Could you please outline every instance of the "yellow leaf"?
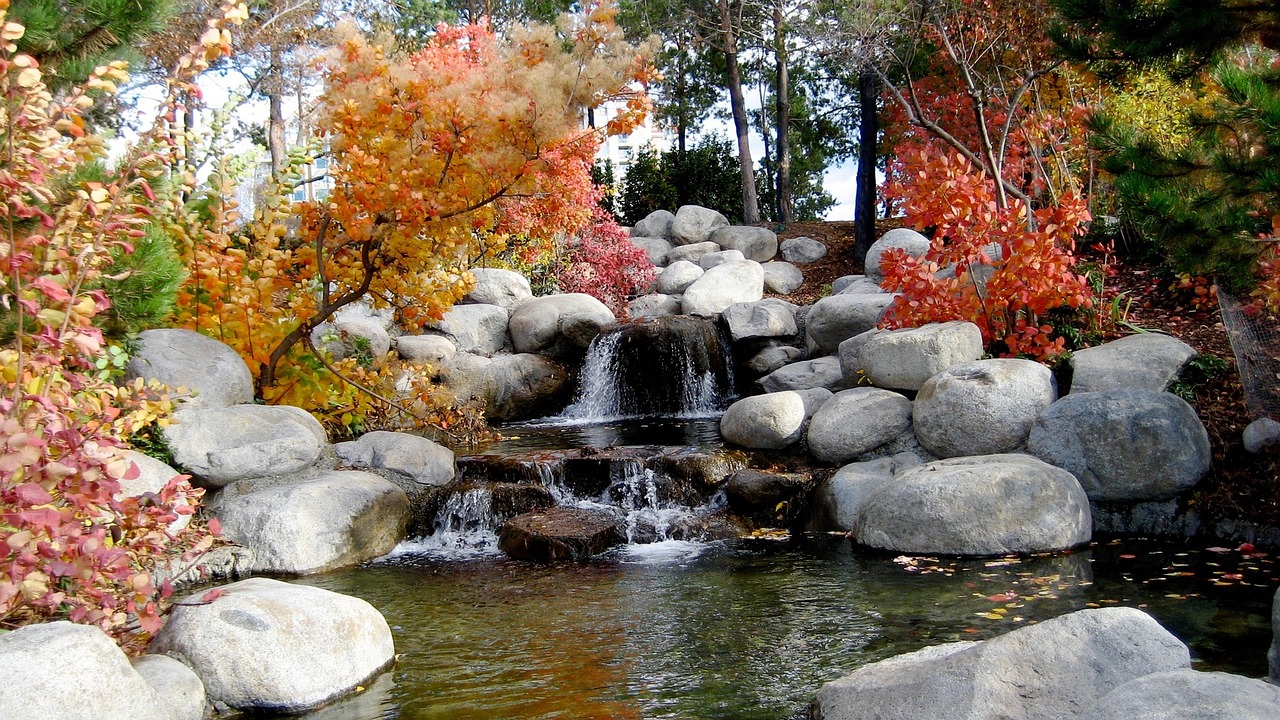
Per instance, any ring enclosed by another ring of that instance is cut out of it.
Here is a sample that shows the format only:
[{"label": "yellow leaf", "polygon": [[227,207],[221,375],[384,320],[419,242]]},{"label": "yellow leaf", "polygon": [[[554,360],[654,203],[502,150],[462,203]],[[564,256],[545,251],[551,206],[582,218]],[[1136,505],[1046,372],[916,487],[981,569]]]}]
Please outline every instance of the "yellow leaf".
[{"label": "yellow leaf", "polygon": [[24,88],[31,88],[37,85],[41,82],[42,75],[38,69],[34,68],[26,68],[19,73],[16,81],[18,86]]}]

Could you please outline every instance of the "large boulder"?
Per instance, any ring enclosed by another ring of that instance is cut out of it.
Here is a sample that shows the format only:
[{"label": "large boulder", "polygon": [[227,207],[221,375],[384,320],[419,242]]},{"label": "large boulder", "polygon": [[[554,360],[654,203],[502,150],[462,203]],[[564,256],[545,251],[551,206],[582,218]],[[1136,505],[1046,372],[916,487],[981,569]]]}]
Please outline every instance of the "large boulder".
[{"label": "large boulder", "polygon": [[814,388],[825,388],[832,391],[840,390],[846,387],[842,374],[839,359],[833,356],[827,356],[795,363],[783,366],[758,380],[759,386],[766,392],[777,392],[787,390],[804,390]]},{"label": "large boulder", "polygon": [[672,225],[675,220],[675,215],[667,210],[655,210],[638,222],[634,228],[634,236],[660,238],[670,241]]},{"label": "large boulder", "polygon": [[779,299],[770,298],[754,302],[736,303],[725,309],[722,315],[728,326],[731,338],[736,342],[748,339],[761,338],[788,338],[797,335],[796,313],[797,309],[795,305]]},{"label": "large boulder", "polygon": [[[119,497],[139,497],[160,492],[171,480],[180,474],[172,467],[161,461],[131,449],[123,451],[125,458],[135,464],[138,469],[138,476],[134,478],[124,478],[119,480],[120,491]],[[175,534],[189,525],[192,515],[179,515],[168,527],[169,531]],[[184,506],[189,504],[186,499],[182,499],[177,505]]]},{"label": "large boulder", "polygon": [[713,231],[721,227],[725,227],[729,225],[727,218],[719,212],[695,205],[687,205],[679,208],[675,214],[670,229],[672,242],[676,245],[687,245],[706,242]]},{"label": "large boulder", "polygon": [[789,446],[800,440],[806,416],[805,406],[801,396],[794,392],[776,392],[744,398],[733,403],[722,415],[720,423],[720,433],[725,440],[739,446],[754,449],[781,449]]},{"label": "large boulder", "polygon": [[169,711],[170,720],[202,720],[206,715],[208,699],[202,682],[192,669],[174,658],[164,655],[147,654],[134,658],[131,662],[134,669],[151,687],[161,699],[162,703]]},{"label": "large boulder", "polygon": [[1201,672],[1190,669],[1179,669],[1143,675],[1113,689],[1078,716],[1082,720],[1203,720],[1211,718],[1238,720],[1273,720],[1280,717],[1280,688],[1260,680],[1219,672]]},{"label": "large boulder", "polygon": [[499,538],[500,550],[514,558],[544,562],[562,560],[583,560],[623,543],[626,539],[620,521],[612,514],[602,510],[562,507],[557,507],[516,516],[504,523]]},{"label": "large boulder", "polygon": [[1210,470],[1211,450],[1206,430],[1190,405],[1173,394],[1143,389],[1122,389],[1091,393],[1071,393],[1045,410],[1034,423],[1027,444],[1028,452],[1075,475],[1093,501],[1143,501],[1170,498],[1194,486]]},{"label": "large boulder", "polygon": [[410,505],[406,492],[387,480],[371,473],[359,471],[332,471],[311,478],[219,498],[213,510],[222,523],[222,537],[253,550],[252,572],[307,574],[352,566],[385,554],[403,539],[410,517]]},{"label": "large boulder", "polygon": [[848,295],[859,294],[875,294],[885,292],[879,282],[864,276],[845,276],[853,278],[846,282],[841,284],[840,289],[836,290],[833,285],[833,292],[836,294]]},{"label": "large boulder", "polygon": [[669,241],[659,237],[637,236],[630,238],[630,242],[645,253],[651,264],[659,267],[668,263],[668,255],[673,247]]},{"label": "large boulder", "polygon": [[601,301],[582,292],[539,297],[524,303],[511,314],[509,330],[516,353],[541,353],[555,355],[581,355],[601,329],[616,322],[616,317]]},{"label": "large boulder", "polygon": [[[391,631],[384,618],[366,601],[318,588],[263,578],[253,578],[217,588],[216,594],[205,591],[175,605],[168,620],[152,642],[151,651],[175,656],[196,670],[211,700],[239,710],[296,713],[314,708],[355,690],[393,663],[395,653]],[[129,713],[102,717],[137,717]]]},{"label": "large boulder", "polygon": [[1189,653],[1185,645],[1140,610],[1118,607],[1083,610],[1022,628],[983,642],[963,642],[931,647],[864,666],[852,674],[821,687],[813,711],[817,720],[959,719],[1048,720],[1071,720],[1112,690],[1133,679],[1158,672],[1190,667]]},{"label": "large boulder", "polygon": [[844,466],[817,487],[814,498],[814,514],[819,528],[852,531],[858,512],[868,496],[883,485],[892,481],[896,464],[892,457],[883,457],[872,460],[853,463]]},{"label": "large boulder", "polygon": [[804,264],[815,262],[826,256],[828,249],[824,243],[807,237],[795,237],[780,242],[779,249],[785,261],[792,263]]},{"label": "large boulder", "polygon": [[380,472],[418,486],[441,487],[452,481],[456,473],[454,452],[424,437],[397,432],[375,431],[364,434],[354,441],[340,443],[335,446],[338,456],[345,464],[358,469],[366,469]]},{"label": "large boulder", "polygon": [[529,353],[496,355],[491,358],[466,353],[457,355],[439,366],[437,380],[461,402],[478,399],[485,405],[486,417],[492,420],[517,420],[541,416],[564,403],[566,394],[570,386],[568,373],[564,366],[546,357]]},{"label": "large boulder", "polygon": [[708,240],[717,244],[726,250],[738,250],[748,259],[763,263],[772,259],[778,252],[778,242],[776,234],[771,229],[751,226],[730,226],[716,229],[709,235]]},{"label": "large boulder", "polygon": [[984,351],[980,329],[974,324],[969,322],[953,321],[879,333],[869,339],[858,354],[861,369],[874,386],[904,390],[919,390],[926,380],[953,366],[978,360]]},{"label": "large boulder", "polygon": [[817,411],[812,418],[807,433],[808,444],[814,457],[825,463],[845,463],[879,448],[896,439],[911,427],[911,402],[901,395],[887,390],[872,388],[855,388],[838,392]]},{"label": "large boulder", "polygon": [[731,305],[741,302],[756,302],[763,298],[763,271],[759,263],[746,260],[721,264],[708,270],[685,290],[682,300],[683,314],[709,316],[718,315]]},{"label": "large boulder", "polygon": [[803,356],[804,352],[798,348],[785,345],[776,345],[762,349],[748,360],[745,365],[753,372],[760,375],[766,375],[784,366],[797,361]]},{"label": "large boulder", "polygon": [[104,632],[92,626],[59,621],[26,626],[0,635],[0,716],[8,720],[85,720],[100,718],[128,718],[132,720],[172,720],[174,716],[163,700],[131,665],[125,654]]},{"label": "large boulder", "polygon": [[709,254],[721,252],[720,246],[712,242],[701,242],[687,245],[676,245],[667,254],[668,265],[681,261],[690,262],[696,265],[700,263],[702,257]]},{"label": "large boulder", "polygon": [[1197,354],[1192,347],[1175,338],[1158,333],[1141,333],[1121,338],[1095,347],[1075,351],[1070,360],[1072,371],[1071,392],[1094,392],[1129,387],[1163,391],[1177,378],[1183,367]]},{"label": "large boulder", "polygon": [[[1057,399],[1056,385],[1051,371],[1045,366],[1029,360],[1001,358],[981,360],[954,366],[933,376],[923,383],[916,396],[913,417],[916,434],[922,446],[939,458],[1011,452],[1024,444],[1036,418]],[[878,336],[867,344],[868,348],[879,340]],[[865,347],[860,355],[865,359],[868,351]]]},{"label": "large boulder", "polygon": [[931,243],[929,239],[917,232],[908,228],[896,228],[887,232],[869,248],[865,258],[865,268],[866,276],[878,283],[883,281],[884,277],[881,265],[881,259],[884,253],[891,248],[900,249],[915,257],[921,257],[930,250]]},{"label": "large boulder", "polygon": [[253,402],[253,378],[244,360],[229,346],[193,331],[182,329],[158,329],[144,331],[138,335],[137,346],[126,367],[126,379],[142,378],[146,380],[155,380],[174,389],[182,388],[195,395],[186,400],[187,405],[193,407],[223,407]]},{"label": "large boulder", "polygon": [[407,335],[395,338],[395,348],[400,357],[409,362],[436,365],[454,356],[457,352],[457,347],[451,339],[438,335],[421,335],[415,336]]},{"label": "large boulder", "polygon": [[869,495],[860,506],[854,525],[855,539],[866,546],[897,552],[978,556],[1033,553],[1068,549],[1089,542],[1092,531],[1092,518],[1088,498],[1072,474],[1026,455],[1009,454],[955,458],[928,463],[904,471]]},{"label": "large boulder", "polygon": [[309,467],[319,460],[327,443],[326,433],[318,421],[303,409],[291,406],[238,405],[229,407],[181,407],[174,415],[175,422],[164,429],[163,436],[171,451],[175,463],[205,486],[220,487],[237,480],[271,475],[296,473]]},{"label": "large boulder", "polygon": [[792,293],[801,287],[804,281],[803,273],[792,263],[781,261],[770,261],[763,264],[765,291],[785,295]]},{"label": "large boulder", "polygon": [[810,355],[814,357],[835,353],[841,342],[875,327],[892,301],[894,296],[886,293],[876,294],[836,295],[823,298],[813,305],[806,318],[806,344]]},{"label": "large boulder", "polygon": [[475,286],[459,303],[464,304],[475,304],[496,305],[510,312],[533,297],[529,280],[523,274],[511,270],[491,268],[472,268],[471,272],[475,279]]},{"label": "large boulder", "polygon": [[338,359],[353,357],[368,360],[380,358],[390,351],[392,340],[384,324],[379,319],[337,319],[323,323],[312,330],[311,339],[316,346]]},{"label": "large boulder", "polygon": [[728,262],[739,261],[747,259],[742,252],[735,249],[731,249],[709,253],[701,256],[698,260],[698,265],[705,270]]},{"label": "large boulder", "polygon": [[637,297],[628,304],[628,313],[634,319],[666,317],[681,314],[681,302],[679,296],[657,293]]},{"label": "large boulder", "polygon": [[678,260],[667,266],[658,278],[657,285],[657,292],[668,295],[680,295],[706,272],[698,264],[685,260]]},{"label": "large boulder", "polygon": [[435,330],[452,340],[458,351],[483,355],[491,355],[502,350],[506,344],[509,313],[507,309],[499,305],[487,304],[456,305],[446,312],[441,320],[432,326]]}]

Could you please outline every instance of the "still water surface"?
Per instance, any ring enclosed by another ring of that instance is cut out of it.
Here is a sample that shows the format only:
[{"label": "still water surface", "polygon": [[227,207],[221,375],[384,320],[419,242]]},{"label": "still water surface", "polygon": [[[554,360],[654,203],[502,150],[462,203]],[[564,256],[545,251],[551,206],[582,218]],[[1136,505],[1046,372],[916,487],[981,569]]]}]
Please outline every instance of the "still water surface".
[{"label": "still water surface", "polygon": [[1143,607],[1191,647],[1198,668],[1265,676],[1271,602],[1280,575],[1269,557],[1219,548],[1215,552],[1140,541],[1097,545],[1070,555],[1016,560],[899,559],[857,550],[841,538],[808,535],[787,542],[749,541],[703,545],[673,542],[631,547],[590,563],[541,566],[495,557],[456,561],[403,552],[357,569],[297,580],[366,599],[385,615],[395,634],[398,664],[361,694],[306,716],[312,720],[562,718],[784,719],[802,717],[820,685],[868,663],[932,644],[989,637],[1023,625],[1091,606],[1123,605]]}]

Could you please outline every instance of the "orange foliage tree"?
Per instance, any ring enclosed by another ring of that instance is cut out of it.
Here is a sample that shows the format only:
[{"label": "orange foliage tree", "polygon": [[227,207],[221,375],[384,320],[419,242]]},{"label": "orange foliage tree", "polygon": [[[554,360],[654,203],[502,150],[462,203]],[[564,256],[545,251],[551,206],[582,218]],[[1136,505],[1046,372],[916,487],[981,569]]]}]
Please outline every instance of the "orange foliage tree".
[{"label": "orange foliage tree", "polygon": [[[651,71],[643,50],[627,43],[614,22],[615,9],[606,3],[557,25],[515,30],[502,40],[483,24],[439,28],[427,46],[407,57],[351,31],[328,58],[318,128],[330,156],[331,195],[321,201],[290,206],[279,192],[247,232],[233,230],[232,207],[220,204],[223,229],[190,238],[186,252],[193,279],[180,299],[183,323],[227,341],[244,355],[256,377],[258,394],[268,401],[312,405],[290,392],[306,385],[326,360],[310,346],[310,334],[345,306],[366,298],[379,307],[394,307],[403,321],[420,324],[441,316],[474,282],[467,269],[473,261],[501,250],[512,236],[544,243],[587,226],[600,193],[590,182],[590,165],[602,134],[628,131],[648,109],[642,86]],[[610,100],[625,107],[604,129],[582,128],[585,111]],[[292,212],[300,216],[297,231],[287,228]]]}]

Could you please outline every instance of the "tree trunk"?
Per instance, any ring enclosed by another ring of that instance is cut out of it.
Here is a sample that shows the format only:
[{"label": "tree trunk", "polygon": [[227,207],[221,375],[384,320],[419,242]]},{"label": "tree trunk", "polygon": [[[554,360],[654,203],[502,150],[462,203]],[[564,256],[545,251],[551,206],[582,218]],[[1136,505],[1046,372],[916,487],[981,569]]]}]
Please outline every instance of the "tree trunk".
[{"label": "tree trunk", "polygon": [[284,82],[279,51],[273,49],[271,55],[270,76],[265,84],[265,92],[269,101],[269,122],[267,138],[270,157],[272,179],[278,178],[283,170],[285,163],[285,144],[284,135],[285,127],[283,109]]},{"label": "tree trunk", "polygon": [[777,143],[776,147],[777,169],[775,190],[780,222],[785,223],[794,222],[794,209],[791,171],[792,157],[790,135],[791,110],[788,63],[789,61],[784,29],[782,0],[775,0],[773,16],[775,34],[776,90],[777,105],[776,116]]},{"label": "tree trunk", "polygon": [[856,181],[855,216],[855,240],[854,255],[856,260],[864,261],[868,250],[875,240],[876,198],[876,164],[878,152],[878,131],[877,104],[879,92],[878,78],[872,70],[862,70],[859,75],[859,95],[860,103],[858,163]]},{"label": "tree trunk", "polygon": [[743,223],[748,225],[757,224],[760,220],[752,157],[749,145],[749,123],[745,106],[737,48],[737,35],[728,0],[719,0],[722,44],[721,50],[725,56],[727,67],[727,82],[738,148],[743,197]]}]

